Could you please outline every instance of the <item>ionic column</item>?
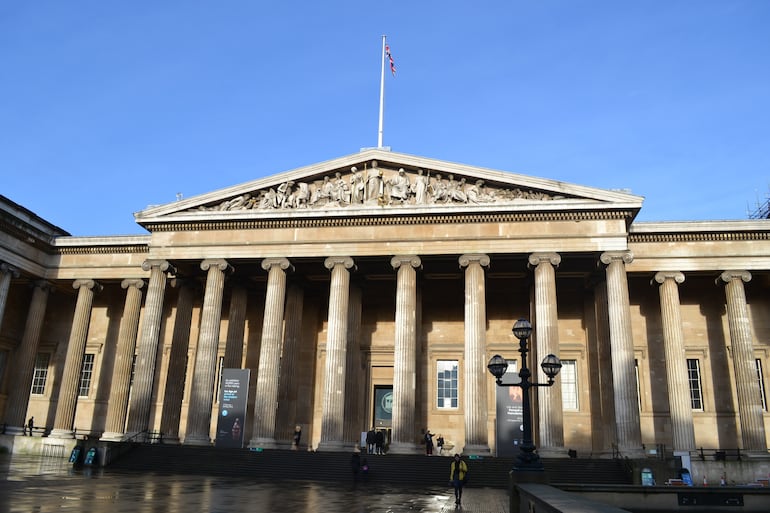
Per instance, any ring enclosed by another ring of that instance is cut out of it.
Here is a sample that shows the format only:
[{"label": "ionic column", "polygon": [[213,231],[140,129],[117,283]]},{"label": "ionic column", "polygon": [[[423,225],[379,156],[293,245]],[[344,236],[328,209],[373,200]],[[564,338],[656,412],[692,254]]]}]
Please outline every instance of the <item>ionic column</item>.
[{"label": "ionic column", "polygon": [[746,271],[724,271],[717,280],[725,283],[728,321],[739,413],[741,429],[742,448],[747,451],[756,451],[765,454],[767,449],[762,407],[760,400],[753,348],[753,338],[743,283],[751,281],[751,274]]},{"label": "ionic column", "polygon": [[46,310],[48,297],[52,287],[50,283],[39,279],[33,283],[34,288],[22,338],[20,343],[17,347],[13,365],[9,368],[10,376],[8,383],[13,383],[18,385],[9,387],[5,419],[7,434],[20,435],[24,433],[25,420],[28,406],[35,362]]},{"label": "ionic column", "polygon": [[[535,337],[537,345],[537,356],[539,361],[550,353],[558,356],[559,344],[555,267],[560,265],[561,257],[556,253],[532,253],[528,260],[530,266],[535,268]],[[538,450],[541,456],[547,456],[548,452],[563,454],[564,445],[562,397],[560,383],[555,386],[540,388],[538,392],[539,418],[539,445]],[[543,383],[547,381],[545,374],[539,369],[537,382]],[[539,366],[532,365],[536,370]]]},{"label": "ionic column", "polygon": [[[292,439],[297,419],[297,392],[299,380],[296,379],[298,357],[300,353],[300,348],[304,302],[304,290],[298,283],[288,285],[286,303],[283,354],[288,356],[281,359],[281,365],[279,381],[279,397],[277,417],[277,438],[288,446],[292,443]],[[305,439],[309,437],[309,433],[303,433],[300,443],[304,445]]]},{"label": "ionic column", "polygon": [[130,402],[126,432],[128,436],[135,436],[149,429],[149,425],[157,351],[162,320],[163,303],[167,278],[167,273],[174,273],[175,269],[166,260],[146,260],[142,265],[143,271],[150,271],[150,275],[138,345],[138,352],[134,366],[134,377],[130,395]]},{"label": "ionic column", "polygon": [[636,383],[635,360],[631,321],[630,304],[625,264],[633,261],[633,253],[626,251],[614,251],[601,253],[600,260],[606,267],[607,297],[613,380],[613,387],[618,448],[623,456],[634,457],[643,455]]},{"label": "ionic column", "polygon": [[487,420],[488,416],[486,366],[486,327],[485,276],[483,267],[487,267],[490,262],[489,256],[482,254],[466,254],[459,258],[459,265],[465,268],[465,300],[464,317],[465,335],[464,393],[463,402],[465,406],[465,446],[463,452],[467,454],[489,454]]},{"label": "ionic column", "polygon": [[594,447],[601,451],[609,452],[616,442],[617,430],[615,424],[615,414],[613,388],[611,338],[609,331],[609,319],[606,280],[602,280],[594,285],[594,309],[595,319],[594,326],[596,334],[596,347],[595,382],[591,384],[598,392],[598,400],[591,404],[599,403],[595,413],[592,409],[593,439]]},{"label": "ionic column", "polygon": [[122,319],[120,325],[117,344],[117,351],[114,363],[105,429],[101,439],[107,441],[121,441],[124,434],[127,412],[132,368],[137,338],[142,298],[142,290],[146,282],[140,279],[127,279],[122,281],[121,287],[126,290],[126,295]]},{"label": "ionic column", "polygon": [[11,279],[19,276],[18,270],[14,267],[6,263],[0,263],[0,326],[1,328],[10,285]]},{"label": "ionic column", "polygon": [[186,433],[184,441],[185,445],[209,445],[211,441],[210,435],[213,400],[214,388],[217,371],[217,357],[221,319],[222,300],[224,287],[225,273],[231,271],[232,267],[223,259],[207,259],[202,261],[200,268],[207,272],[206,286],[201,314],[201,323],[196,353]]},{"label": "ionic column", "polygon": [[344,446],[344,415],[346,376],[346,358],[350,268],[354,267],[354,261],[349,257],[328,257],[323,264],[331,273],[326,352],[321,433],[318,450],[341,450]]},{"label": "ionic column", "polygon": [[696,449],[692,410],[689,387],[684,338],[681,315],[679,291],[678,284],[684,283],[685,277],[682,272],[657,272],[654,277],[654,281],[660,285],[659,290],[661,314],[663,332],[668,394],[672,427],[673,449],[677,451],[688,451]]},{"label": "ionic column", "polygon": [[179,444],[179,430],[184,389],[188,367],[188,355],[193,307],[196,294],[198,290],[197,282],[190,279],[174,278],[170,283],[170,287],[178,289],[176,309],[163,401],[160,428],[164,443]]},{"label": "ionic column", "polygon": [[60,385],[54,424],[54,428],[49,436],[53,438],[74,438],[74,420],[80,381],[80,377],[90,321],[94,293],[103,289],[95,280],[76,280],[72,285],[78,292],[74,316],[68,344],[61,386]]},{"label": "ionic column", "polygon": [[[286,290],[286,270],[292,267],[287,258],[269,258],[262,261],[261,265],[264,270],[268,271],[268,275],[259,362],[257,380],[252,438],[249,443],[249,447],[263,447],[272,448],[276,447],[275,433],[276,429],[276,414],[278,406],[279,372],[281,360],[281,348],[283,337],[283,325]],[[295,355],[286,355],[291,358]]]},{"label": "ionic column", "polygon": [[246,312],[247,312],[247,290],[244,286],[236,285],[232,289],[230,302],[226,343],[223,364],[223,368],[234,369],[241,369],[243,365],[243,352]]},{"label": "ionic column", "polygon": [[416,268],[421,266],[421,259],[415,255],[399,255],[391,258],[391,265],[398,270],[397,279],[395,323],[395,340],[392,425],[392,442],[389,449],[395,453],[407,453],[418,452],[419,447],[414,443],[415,435],[417,337],[416,312],[417,304]]}]

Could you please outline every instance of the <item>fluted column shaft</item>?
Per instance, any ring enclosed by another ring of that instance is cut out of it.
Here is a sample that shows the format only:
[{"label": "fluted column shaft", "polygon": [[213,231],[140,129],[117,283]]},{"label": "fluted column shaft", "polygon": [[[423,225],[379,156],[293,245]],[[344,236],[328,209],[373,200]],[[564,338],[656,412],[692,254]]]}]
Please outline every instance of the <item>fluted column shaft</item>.
[{"label": "fluted column shaft", "polygon": [[654,281],[659,284],[660,307],[663,332],[668,394],[672,427],[672,434],[673,450],[678,451],[689,451],[696,449],[692,410],[690,396],[684,339],[680,306],[680,301],[678,284],[684,283],[685,277],[681,272],[658,272],[654,277]]},{"label": "fluted column shaft", "polygon": [[118,441],[123,438],[127,414],[132,366],[138,332],[142,298],[142,292],[145,282],[140,279],[125,279],[120,286],[126,290],[126,295],[122,319],[120,325],[109,400],[104,434],[101,440]]},{"label": "fluted column shaft", "polygon": [[728,321],[732,353],[741,429],[741,437],[744,450],[766,453],[767,448],[762,406],[760,400],[753,348],[753,338],[743,282],[751,281],[751,274],[746,271],[724,271],[718,279],[725,283]]},{"label": "fluted column shaft", "polygon": [[245,327],[245,323],[247,308],[247,288],[237,285],[233,287],[231,294],[225,352],[223,362],[223,368],[237,369],[241,369],[243,365],[243,351]]},{"label": "fluted column shaft", "polygon": [[129,436],[133,436],[139,433],[149,430],[149,425],[157,352],[162,321],[163,304],[167,277],[167,272],[175,272],[174,268],[166,260],[146,260],[142,266],[143,270],[150,271],[150,275],[141,328],[137,355],[134,367],[134,379],[131,388],[129,413],[126,431]]},{"label": "fluted column shaft", "polygon": [[225,278],[225,273],[232,269],[224,259],[206,259],[199,265],[207,274],[199,335],[192,383],[186,434],[184,443],[190,445],[208,445],[212,442],[210,436],[213,399],[215,392],[214,387],[217,371],[217,356],[221,319],[222,302]]},{"label": "fluted column shaft", "polygon": [[[559,345],[558,319],[556,289],[555,266],[559,265],[561,261],[560,255],[553,253],[534,253],[529,256],[529,265],[535,267],[535,335],[537,346],[537,356],[539,360],[550,354],[558,355]],[[562,397],[560,384],[550,387],[540,388],[538,392],[539,418],[539,450],[542,455],[552,448],[563,452],[564,442]],[[538,372],[538,382],[545,383],[548,379],[540,368]],[[540,367],[532,365],[535,370]]]},{"label": "fluted column shaft", "polygon": [[179,429],[181,418],[181,410],[184,393],[184,388],[188,366],[188,355],[192,316],[195,294],[198,288],[194,281],[187,279],[174,278],[171,282],[171,286],[178,289],[176,310],[165,386],[160,428],[165,443],[179,444]]},{"label": "fluted column shaft", "polygon": [[351,282],[348,309],[346,364],[345,419],[343,430],[343,440],[358,440],[365,424],[362,420],[361,397],[365,391],[361,385],[362,381],[360,364],[361,360],[360,337],[362,306],[362,291],[360,286]]},{"label": "fluted column shaft", "polygon": [[261,265],[264,270],[268,271],[268,275],[257,381],[255,402],[253,432],[249,447],[273,447],[277,444],[275,438],[279,385],[279,374],[281,358],[281,349],[283,338],[283,326],[286,290],[286,270],[292,267],[287,258],[269,258],[262,261]]},{"label": "fluted column shaft", "polygon": [[597,376],[598,402],[597,412],[598,416],[594,421],[594,447],[609,451],[616,440],[615,414],[613,388],[611,338],[609,331],[609,319],[606,281],[602,280],[594,286],[594,309],[595,315]]},{"label": "fluted column shaft", "polygon": [[24,433],[25,417],[28,407],[35,362],[44,320],[49,294],[52,288],[48,282],[40,280],[33,283],[34,287],[21,342],[17,348],[13,364],[10,370],[10,383],[18,384],[9,388],[8,399],[5,416],[6,433],[20,435]]},{"label": "fluted column shaft", "polygon": [[[285,356],[281,358],[281,365],[279,381],[279,397],[277,427],[277,436],[280,441],[287,443],[291,442],[297,420],[297,390],[299,381],[296,377],[298,356],[300,351],[304,302],[304,289],[296,283],[289,285],[287,290],[283,352]],[[304,433],[303,438],[308,437],[310,433]]]},{"label": "fluted column shaft", "polygon": [[19,276],[18,270],[14,267],[5,263],[0,263],[0,329],[2,326],[3,318],[10,286],[11,278]]},{"label": "fluted column shaft", "polygon": [[56,438],[70,438],[74,437],[73,427],[80,381],[80,377],[90,321],[94,293],[101,290],[101,286],[93,280],[76,280],[72,287],[78,290],[76,305],[72,326],[68,343],[63,375],[59,392],[53,431],[50,436]]},{"label": "fluted column shaft", "polygon": [[459,258],[459,265],[465,268],[465,299],[464,316],[465,338],[464,357],[464,395],[463,400],[465,416],[465,441],[464,454],[489,454],[487,421],[488,417],[486,366],[486,327],[485,274],[483,268],[488,266],[490,262],[489,256],[482,254],[466,254]]},{"label": "fluted column shaft", "polygon": [[613,378],[617,441],[618,448],[624,456],[641,456],[643,453],[636,381],[635,360],[632,332],[629,294],[625,264],[633,261],[633,255],[629,252],[604,252],[599,259],[606,265],[607,297]]},{"label": "fluted column shaft", "polygon": [[350,269],[355,265],[351,257],[328,257],[323,264],[331,271],[325,369],[324,374],[324,388],[323,392],[321,434],[318,450],[338,450],[344,447],[344,414],[346,378],[346,362],[348,311],[350,279]]},{"label": "fluted column shaft", "polygon": [[392,442],[389,450],[396,452],[415,452],[418,448],[415,442],[416,379],[417,353],[417,336],[416,313],[417,305],[416,268],[421,266],[420,257],[413,255],[404,255],[391,258],[391,265],[398,270],[397,279],[395,325],[395,342],[393,395],[392,426]]}]

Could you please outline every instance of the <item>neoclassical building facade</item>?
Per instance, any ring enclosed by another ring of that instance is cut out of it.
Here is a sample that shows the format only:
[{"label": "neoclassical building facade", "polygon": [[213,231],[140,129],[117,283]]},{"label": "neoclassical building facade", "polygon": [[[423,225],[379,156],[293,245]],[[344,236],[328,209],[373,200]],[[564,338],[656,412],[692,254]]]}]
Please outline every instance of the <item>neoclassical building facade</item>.
[{"label": "neoclassical building facade", "polygon": [[496,399],[499,389],[485,367],[491,355],[500,354],[520,369],[518,343],[510,329],[518,317],[532,320],[531,369],[549,352],[558,355],[564,365],[555,385],[534,394],[535,440],[541,453],[640,454],[652,447],[684,452],[701,448],[738,448],[749,454],[767,454],[769,418],[766,389],[770,359],[770,220],[635,223],[643,201],[639,196],[375,149],[343,157],[135,213],[147,236],[74,237],[7,198],[0,198],[0,412],[6,435],[21,434],[29,416],[54,439],[70,439],[84,432],[111,441],[162,433],[164,442],[208,446],[216,436],[222,369],[250,369],[244,442],[251,447],[288,447],[297,424],[303,428],[303,443],[316,450],[350,449],[372,426],[387,430],[392,451],[420,451],[420,432],[427,428],[469,455],[498,452]]}]

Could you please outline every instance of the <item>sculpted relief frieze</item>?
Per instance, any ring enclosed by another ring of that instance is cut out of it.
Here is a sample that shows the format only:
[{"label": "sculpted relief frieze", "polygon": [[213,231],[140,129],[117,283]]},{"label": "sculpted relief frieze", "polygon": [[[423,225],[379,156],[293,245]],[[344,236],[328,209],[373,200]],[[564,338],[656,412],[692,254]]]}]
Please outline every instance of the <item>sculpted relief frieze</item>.
[{"label": "sculpted relief frieze", "polygon": [[518,199],[529,200],[550,200],[562,198],[539,191],[518,188],[490,187],[483,180],[450,174],[446,175],[421,169],[409,173],[403,169],[393,170],[380,168],[375,160],[370,167],[365,164],[363,170],[353,166],[348,173],[336,172],[313,182],[287,181],[277,186],[240,195],[224,201],[195,208],[194,210],[221,211],[249,210],[307,209],[358,206],[377,206],[382,207],[397,206],[483,204],[514,201]]}]

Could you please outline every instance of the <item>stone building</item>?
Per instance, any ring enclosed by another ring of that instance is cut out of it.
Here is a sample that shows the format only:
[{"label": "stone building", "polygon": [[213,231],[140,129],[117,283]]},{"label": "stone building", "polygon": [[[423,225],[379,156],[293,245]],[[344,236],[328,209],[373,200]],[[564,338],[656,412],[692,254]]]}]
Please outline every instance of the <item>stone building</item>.
[{"label": "stone building", "polygon": [[161,432],[166,443],[209,444],[215,436],[222,369],[251,369],[244,436],[249,446],[289,446],[296,424],[303,427],[303,440],[318,451],[350,448],[373,425],[388,431],[391,451],[420,451],[420,432],[426,427],[469,455],[496,453],[496,386],[485,365],[496,352],[521,368],[511,327],[518,317],[532,320],[531,369],[549,352],[560,356],[564,367],[555,385],[535,393],[535,440],[541,454],[585,453],[638,455],[652,447],[684,452],[700,448],[739,448],[748,453],[768,454],[767,378],[770,361],[770,220],[644,223],[634,221],[644,202],[639,196],[375,149],[350,155],[135,213],[147,236],[75,237],[6,198],[0,197],[0,411],[7,434],[20,434],[29,416],[59,439],[89,433],[109,441]]}]

